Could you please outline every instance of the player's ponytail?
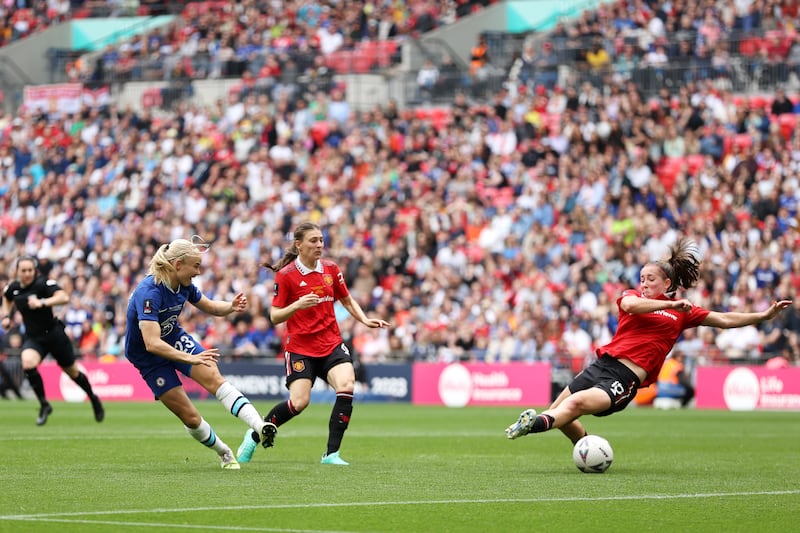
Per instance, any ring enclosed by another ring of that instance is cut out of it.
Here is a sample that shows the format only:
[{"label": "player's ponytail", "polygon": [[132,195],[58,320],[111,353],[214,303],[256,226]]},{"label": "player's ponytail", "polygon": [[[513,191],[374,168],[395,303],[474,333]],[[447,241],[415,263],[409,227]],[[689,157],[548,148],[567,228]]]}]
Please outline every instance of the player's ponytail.
[{"label": "player's ponytail", "polygon": [[294,239],[291,247],[286,250],[285,254],[277,264],[273,265],[269,263],[264,263],[263,266],[275,272],[279,271],[285,266],[294,261],[299,255],[299,251],[296,243],[302,241],[305,235],[309,231],[316,230],[321,231],[320,227],[316,224],[311,222],[304,222],[297,226],[293,235]]},{"label": "player's ponytail", "polygon": [[655,261],[654,263],[660,267],[671,281],[670,294],[680,288],[688,289],[692,287],[697,283],[700,273],[700,251],[698,245],[694,240],[687,238],[683,238],[670,248],[670,256],[668,260]]}]

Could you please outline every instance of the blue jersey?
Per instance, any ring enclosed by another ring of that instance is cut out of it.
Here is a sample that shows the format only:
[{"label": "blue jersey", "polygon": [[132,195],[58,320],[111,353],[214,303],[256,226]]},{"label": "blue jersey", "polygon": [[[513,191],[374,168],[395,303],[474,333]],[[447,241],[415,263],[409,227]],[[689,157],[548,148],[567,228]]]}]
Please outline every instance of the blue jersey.
[{"label": "blue jersey", "polygon": [[129,300],[126,318],[127,322],[125,347],[128,360],[145,376],[148,369],[163,365],[167,360],[161,357],[147,352],[139,325],[140,321],[157,321],[160,327],[161,339],[175,348],[186,353],[198,353],[204,350],[192,336],[187,333],[180,327],[178,319],[186,302],[194,304],[202,298],[202,292],[193,284],[179,287],[177,291],[173,291],[163,283],[156,284],[152,275],[147,275],[134,290]]}]

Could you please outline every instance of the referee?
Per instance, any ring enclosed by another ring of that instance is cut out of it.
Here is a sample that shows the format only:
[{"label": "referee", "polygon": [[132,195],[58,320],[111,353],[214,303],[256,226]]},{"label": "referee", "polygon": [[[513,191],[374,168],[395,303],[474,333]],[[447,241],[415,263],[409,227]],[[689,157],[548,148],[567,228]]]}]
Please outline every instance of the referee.
[{"label": "referee", "polygon": [[23,370],[40,403],[40,409],[36,424],[41,426],[45,424],[53,409],[46,397],[42,378],[38,370],[38,366],[46,355],[51,354],[65,373],[86,392],[91,402],[96,422],[103,421],[105,413],[101,401],[94,393],[86,375],[78,369],[72,343],[64,330],[64,323],[55,317],[52,310],[53,306],[66,304],[69,300],[69,295],[57,283],[38,273],[38,262],[35,257],[25,256],[17,259],[16,270],[16,279],[4,289],[2,303],[2,326],[5,331],[12,325],[12,314],[15,309],[21,314],[24,326],[24,332],[21,356]]}]

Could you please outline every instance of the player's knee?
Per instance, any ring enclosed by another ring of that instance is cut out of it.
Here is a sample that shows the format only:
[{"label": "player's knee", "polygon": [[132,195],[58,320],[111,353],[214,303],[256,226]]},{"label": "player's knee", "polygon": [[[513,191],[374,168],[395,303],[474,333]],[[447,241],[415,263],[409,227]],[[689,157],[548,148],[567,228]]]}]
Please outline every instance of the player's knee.
[{"label": "player's knee", "polygon": [[202,421],[202,417],[199,412],[187,412],[180,415],[181,420],[186,427],[192,429],[197,429],[200,425]]},{"label": "player's knee", "polygon": [[596,399],[588,395],[580,394],[574,394],[563,402],[563,407],[570,412],[570,414],[576,417],[586,414],[590,414],[602,411],[609,407],[606,405],[600,405]]},{"label": "player's knee", "polygon": [[20,357],[23,369],[24,370],[30,370],[36,368],[41,361],[41,357],[38,352],[34,350],[27,349],[22,352]]},{"label": "player's knee", "polygon": [[310,402],[310,395],[302,395],[294,396],[294,394],[291,398],[292,407],[297,414],[301,413],[308,406]]}]

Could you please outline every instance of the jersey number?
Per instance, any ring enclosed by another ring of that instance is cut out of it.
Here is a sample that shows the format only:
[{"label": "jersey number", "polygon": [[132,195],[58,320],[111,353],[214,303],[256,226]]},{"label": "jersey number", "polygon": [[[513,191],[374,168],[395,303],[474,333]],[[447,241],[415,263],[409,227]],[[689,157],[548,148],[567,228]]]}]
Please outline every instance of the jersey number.
[{"label": "jersey number", "polygon": [[185,353],[191,353],[192,349],[196,346],[196,344],[193,338],[187,335],[182,335],[174,344],[174,348]]},{"label": "jersey number", "polygon": [[625,389],[623,385],[619,381],[615,381],[611,386],[610,389],[612,393],[616,396],[618,396],[624,393]]}]

